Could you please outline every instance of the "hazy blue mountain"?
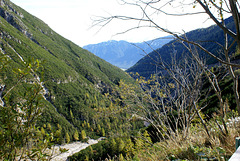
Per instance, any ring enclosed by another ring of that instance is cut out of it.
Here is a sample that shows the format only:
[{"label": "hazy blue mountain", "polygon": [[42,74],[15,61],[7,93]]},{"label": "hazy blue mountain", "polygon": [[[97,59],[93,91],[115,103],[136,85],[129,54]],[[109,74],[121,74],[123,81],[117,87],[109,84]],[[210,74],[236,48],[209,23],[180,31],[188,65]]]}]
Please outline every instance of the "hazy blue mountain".
[{"label": "hazy blue mountain", "polygon": [[118,67],[125,69],[129,68],[135,64],[136,62],[142,58],[148,53],[162,46],[172,40],[170,35],[166,37],[164,37],[157,39],[151,40],[146,42],[138,43],[132,43],[125,41],[113,41],[115,40],[100,43],[96,44],[92,44],[84,46],[83,48],[93,53],[97,56]]}]

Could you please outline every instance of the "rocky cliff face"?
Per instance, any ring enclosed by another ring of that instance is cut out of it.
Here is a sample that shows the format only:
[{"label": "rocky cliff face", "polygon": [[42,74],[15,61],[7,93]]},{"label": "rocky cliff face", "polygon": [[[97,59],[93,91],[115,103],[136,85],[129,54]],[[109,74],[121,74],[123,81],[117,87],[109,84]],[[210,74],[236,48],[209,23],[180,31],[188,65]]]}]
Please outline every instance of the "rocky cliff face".
[{"label": "rocky cliff face", "polygon": [[[27,28],[21,20],[23,18],[24,18],[23,14],[16,11],[10,4],[11,3],[6,3],[5,0],[1,0],[0,7],[0,16],[4,18],[7,22],[13,26],[26,35],[31,36],[29,35],[32,35],[27,33]],[[14,13],[18,16],[16,16],[12,13]]]},{"label": "rocky cliff face", "polygon": [[4,101],[2,100],[3,98],[2,99],[2,94],[5,88],[5,85],[1,84],[0,85],[0,106],[4,106]]},{"label": "rocky cliff face", "polygon": [[[10,2],[6,2],[9,0],[1,0],[0,5],[0,16],[4,18],[7,22],[17,29],[29,38],[38,45],[42,47],[38,41],[34,38],[32,33],[30,32],[28,28],[24,23],[22,20],[24,17],[24,15],[20,12],[19,12],[15,9],[12,6]],[[37,29],[39,30],[44,34],[45,34],[43,30],[42,32],[42,29]],[[46,48],[45,46],[44,48]]]}]

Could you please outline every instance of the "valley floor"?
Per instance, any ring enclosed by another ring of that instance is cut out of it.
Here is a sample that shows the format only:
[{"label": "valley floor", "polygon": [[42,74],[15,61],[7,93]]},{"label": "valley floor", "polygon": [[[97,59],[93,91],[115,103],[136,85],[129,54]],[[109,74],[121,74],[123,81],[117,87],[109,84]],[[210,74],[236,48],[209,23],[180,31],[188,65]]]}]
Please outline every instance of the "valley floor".
[{"label": "valley floor", "polygon": [[[78,152],[93,144],[99,143],[98,142],[98,140],[89,139],[87,143],[79,142],[75,142],[67,144],[56,146],[55,145],[54,150],[53,159],[52,157],[51,161],[66,161],[68,156],[74,155],[73,154]],[[62,149],[68,149],[68,151],[60,154],[60,149],[59,151],[60,147]]]}]

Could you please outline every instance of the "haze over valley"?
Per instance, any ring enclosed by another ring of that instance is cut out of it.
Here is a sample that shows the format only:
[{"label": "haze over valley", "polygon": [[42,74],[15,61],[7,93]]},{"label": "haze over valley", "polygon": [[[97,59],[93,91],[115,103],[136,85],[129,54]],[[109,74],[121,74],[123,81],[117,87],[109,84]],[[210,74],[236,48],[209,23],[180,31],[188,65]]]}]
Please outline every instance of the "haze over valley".
[{"label": "haze over valley", "polygon": [[100,43],[98,44],[92,44],[85,46],[82,47],[93,53],[97,56],[118,67],[122,69],[127,69],[134,65],[134,64],[150,52],[159,48],[173,39],[171,36],[166,36],[168,37],[164,37],[140,43],[132,43],[125,41],[113,41],[115,40]]},{"label": "haze over valley", "polygon": [[[239,135],[240,128],[239,123],[240,105],[239,88],[240,66],[239,62],[240,54],[240,29],[239,25],[240,11],[237,1],[212,1],[208,4],[201,0],[191,1],[183,5],[182,1],[128,0],[79,1],[73,0],[44,1],[14,0],[0,0],[0,155],[0,160],[67,160],[71,161],[110,160],[126,161],[165,160],[228,160],[235,152],[235,137]],[[181,32],[178,29],[187,25],[182,21],[194,16],[194,20],[189,22],[189,27],[194,25],[199,15],[210,19],[213,25],[202,24]],[[93,29],[100,33],[100,38],[93,39],[86,30],[78,26],[89,24],[89,13],[97,13],[92,25],[98,28]],[[29,11],[32,6],[39,15],[49,15],[46,21],[35,16],[16,4],[24,5]],[[54,26],[58,31],[50,27],[50,20],[52,16],[49,11],[54,15],[56,19],[60,19],[64,29],[59,24],[58,20]],[[102,16],[99,11],[105,8],[112,12]],[[109,34],[113,35],[113,31],[123,36],[112,38]],[[165,20],[165,16],[172,17]],[[76,29],[81,30],[81,35]]]}]

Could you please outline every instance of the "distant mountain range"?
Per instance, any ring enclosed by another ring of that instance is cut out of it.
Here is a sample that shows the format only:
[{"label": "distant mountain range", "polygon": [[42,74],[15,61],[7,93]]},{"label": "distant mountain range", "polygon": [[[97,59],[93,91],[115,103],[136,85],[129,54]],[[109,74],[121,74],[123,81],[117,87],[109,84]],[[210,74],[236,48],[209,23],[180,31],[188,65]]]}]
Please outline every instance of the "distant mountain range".
[{"label": "distant mountain range", "polygon": [[125,41],[113,41],[115,40],[100,43],[96,44],[92,44],[84,46],[83,48],[93,53],[97,56],[118,67],[123,69],[127,69],[134,65],[136,62],[142,58],[148,53],[163,46],[165,44],[172,40],[172,36],[165,36],[167,37],[163,37],[145,42],[139,43],[132,43]]},{"label": "distant mountain range", "polygon": [[[145,77],[149,77],[150,76],[156,72],[156,70],[161,70],[157,65],[156,61],[160,59],[159,55],[161,55],[161,61],[162,60],[169,63],[172,55],[173,53],[176,54],[176,58],[179,59],[184,58],[185,54],[188,52],[186,48],[179,42],[175,40],[171,41],[160,48],[156,50],[151,52],[146,56],[142,58],[133,66],[126,71],[135,73],[137,72],[141,75]],[[224,54],[220,54],[224,52],[222,52],[222,47],[218,44],[224,45],[224,40],[225,40],[223,31],[216,25],[214,25],[207,28],[196,29],[185,34],[186,37],[191,41],[200,43],[204,48],[216,55],[224,58]],[[199,51],[198,52],[200,56],[205,58],[207,62],[207,64],[210,64],[217,63],[217,60],[207,55],[206,53],[199,49]],[[234,29],[235,28],[232,17],[231,17],[225,20],[226,27],[230,29],[235,32]],[[236,48],[236,44],[235,43],[229,52],[231,53],[235,53]],[[233,40],[229,35],[228,40],[230,45]]]}]

